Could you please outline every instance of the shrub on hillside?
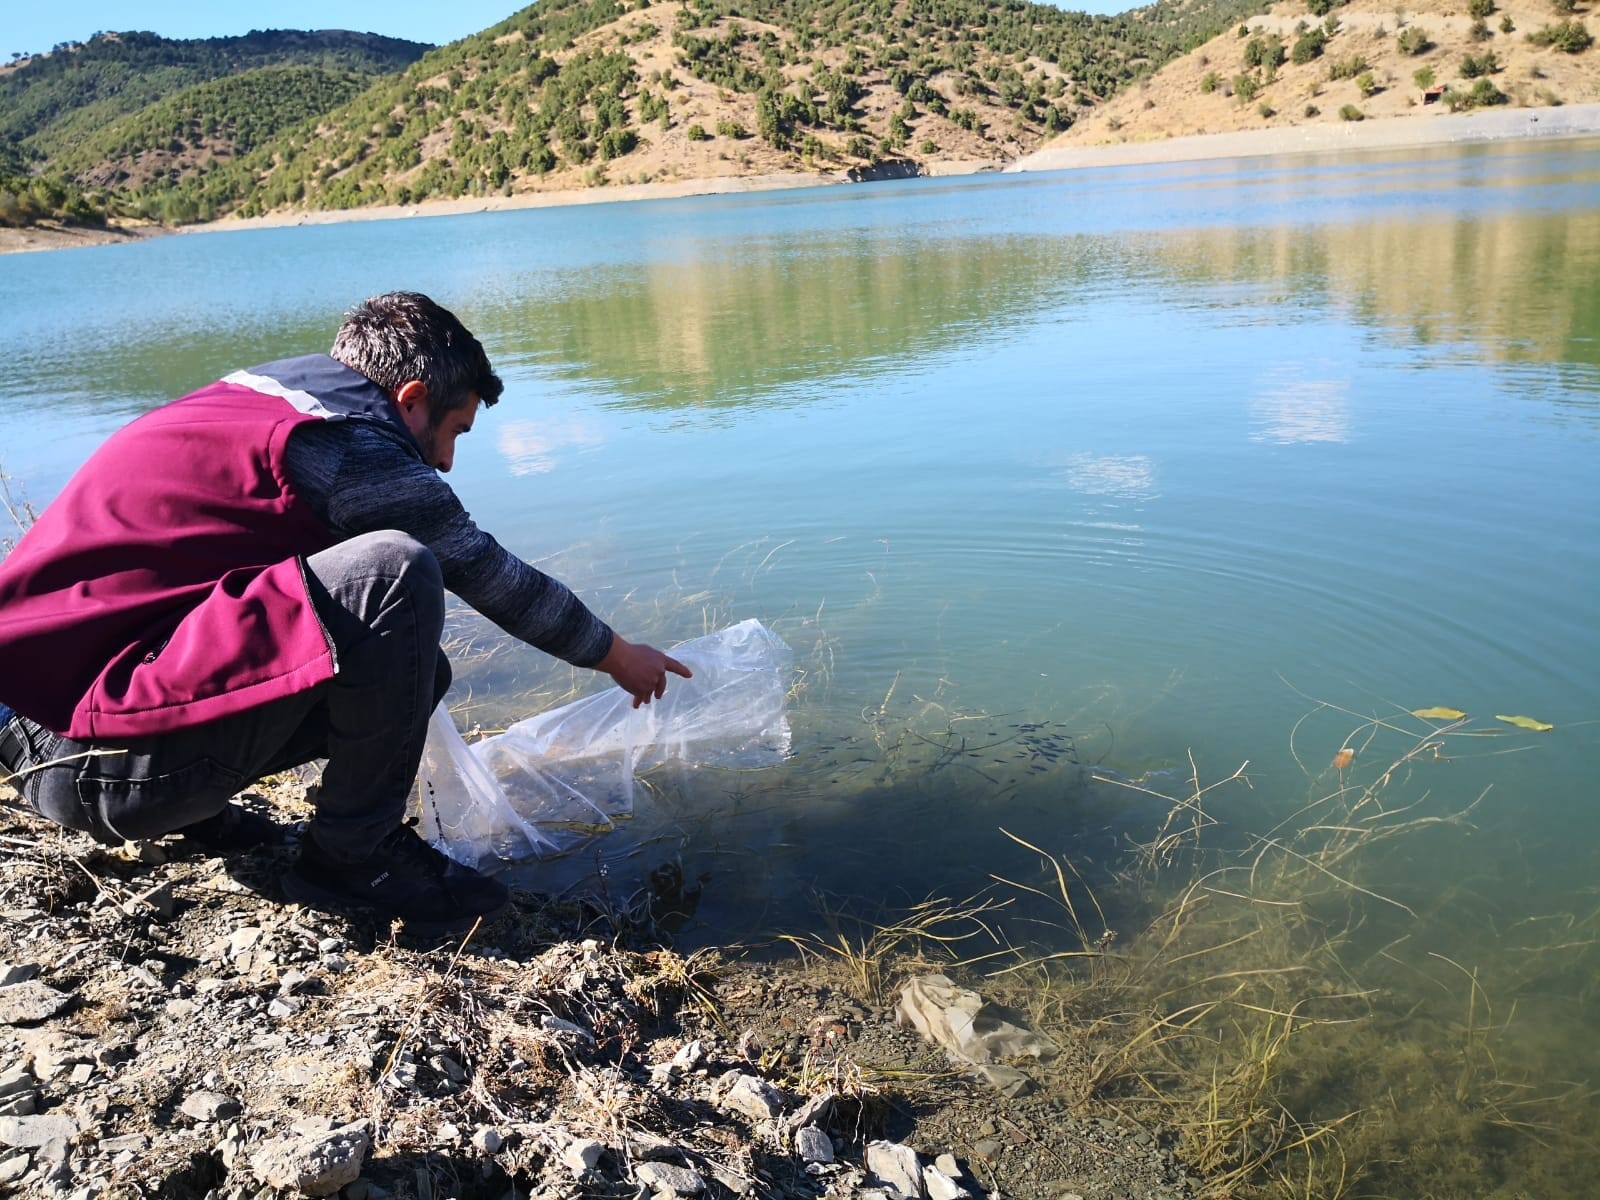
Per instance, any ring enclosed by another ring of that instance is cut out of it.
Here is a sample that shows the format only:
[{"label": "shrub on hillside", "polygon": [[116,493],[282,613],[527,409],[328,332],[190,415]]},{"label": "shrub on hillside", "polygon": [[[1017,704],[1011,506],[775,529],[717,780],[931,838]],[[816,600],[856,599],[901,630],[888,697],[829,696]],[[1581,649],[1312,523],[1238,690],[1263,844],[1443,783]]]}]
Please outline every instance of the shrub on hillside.
[{"label": "shrub on hillside", "polygon": [[1353,79],[1370,69],[1370,65],[1362,55],[1356,55],[1349,58],[1331,61],[1328,70],[1329,80]]},{"label": "shrub on hillside", "polygon": [[1461,62],[1460,75],[1465,79],[1476,79],[1497,73],[1500,69],[1496,56],[1493,51],[1487,51],[1480,55],[1464,55]]},{"label": "shrub on hillside", "polygon": [[1467,10],[1469,16],[1478,21],[1482,21],[1498,10],[1495,0],[1468,0]]},{"label": "shrub on hillside", "polygon": [[1340,118],[1345,121],[1360,121],[1365,119],[1365,115],[1360,108],[1352,104],[1344,104],[1339,111]]},{"label": "shrub on hillside", "polygon": [[1305,33],[1295,41],[1291,54],[1292,61],[1298,65],[1303,65],[1312,61],[1322,55],[1328,38],[1319,27]]},{"label": "shrub on hillside", "polygon": [[695,123],[688,126],[685,132],[687,139],[691,141],[702,141],[709,140],[711,135],[707,132],[701,124]]},{"label": "shrub on hillside", "polygon": [[1528,41],[1535,45],[1548,47],[1568,53],[1575,54],[1587,49],[1593,44],[1593,38],[1582,21],[1568,20],[1546,26],[1542,29],[1528,35]]},{"label": "shrub on hillside", "polygon": [[1430,66],[1425,66],[1413,72],[1413,82],[1419,90],[1426,91],[1434,86],[1436,79],[1435,70]]},{"label": "shrub on hillside", "polygon": [[1420,26],[1410,26],[1403,30],[1396,39],[1396,46],[1403,53],[1409,56],[1417,56],[1432,48],[1433,44],[1426,30]]},{"label": "shrub on hillside", "polygon": [[1248,103],[1258,95],[1262,85],[1254,76],[1247,74],[1239,74],[1233,81],[1234,92],[1241,104]]},{"label": "shrub on hillside", "polygon": [[1202,78],[1200,82],[1200,91],[1205,94],[1210,94],[1216,91],[1221,81],[1220,76],[1214,71],[1208,71]]}]

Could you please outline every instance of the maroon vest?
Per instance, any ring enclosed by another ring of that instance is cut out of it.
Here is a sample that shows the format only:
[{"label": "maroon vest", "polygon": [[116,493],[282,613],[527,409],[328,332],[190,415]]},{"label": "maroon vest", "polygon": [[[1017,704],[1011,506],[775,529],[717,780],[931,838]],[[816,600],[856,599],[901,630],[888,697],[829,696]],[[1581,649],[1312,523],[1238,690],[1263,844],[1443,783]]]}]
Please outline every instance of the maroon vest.
[{"label": "maroon vest", "polygon": [[309,598],[302,559],[336,540],[293,491],[284,471],[284,444],[296,426],[319,416],[297,410],[287,399],[221,381],[136,419],[101,446],[0,565],[0,700],[55,732],[82,740],[125,740],[199,725],[304,691],[334,676],[334,652]]}]

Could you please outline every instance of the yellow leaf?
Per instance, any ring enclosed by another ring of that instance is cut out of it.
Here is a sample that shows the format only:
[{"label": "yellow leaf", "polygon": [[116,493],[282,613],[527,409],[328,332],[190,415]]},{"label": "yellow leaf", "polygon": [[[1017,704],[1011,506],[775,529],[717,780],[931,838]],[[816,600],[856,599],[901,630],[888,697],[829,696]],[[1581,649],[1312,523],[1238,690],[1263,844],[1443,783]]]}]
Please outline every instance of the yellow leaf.
[{"label": "yellow leaf", "polygon": [[1551,724],[1525,716],[1515,716],[1497,715],[1496,719],[1520,728],[1540,732],[1550,731],[1555,727]]},{"label": "yellow leaf", "polygon": [[1435,720],[1457,720],[1467,717],[1465,713],[1456,709],[1436,706],[1428,708],[1413,710],[1411,714],[1420,718]]}]

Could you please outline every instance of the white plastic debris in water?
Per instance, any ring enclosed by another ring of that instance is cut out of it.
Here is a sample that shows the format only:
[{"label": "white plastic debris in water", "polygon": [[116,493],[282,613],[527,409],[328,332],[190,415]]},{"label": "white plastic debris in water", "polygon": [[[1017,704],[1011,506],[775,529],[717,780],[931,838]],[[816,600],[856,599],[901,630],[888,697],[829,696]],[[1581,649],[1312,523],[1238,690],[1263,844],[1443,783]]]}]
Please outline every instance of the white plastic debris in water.
[{"label": "white plastic debris in water", "polygon": [[978,993],[959,987],[941,973],[910,978],[902,987],[896,1009],[897,1022],[915,1028],[926,1039],[944,1048],[953,1060],[968,1067],[1007,1096],[1019,1096],[1031,1088],[1032,1080],[1023,1072],[1003,1061],[1024,1058],[1047,1060],[1059,1054],[1059,1048],[1046,1037],[1006,1020],[1001,1010],[983,1000]]},{"label": "white plastic debris in water", "polygon": [[674,760],[695,767],[759,768],[782,762],[790,746],[787,704],[791,657],[787,644],[756,620],[682,643],[668,652],[691,669],[693,679],[670,678],[665,696],[635,710],[630,696],[618,687],[521,721],[500,734],[468,747],[442,704],[432,716],[419,774],[421,834],[457,861],[471,867],[488,858],[512,859],[554,855],[610,827],[633,811],[634,773]]}]

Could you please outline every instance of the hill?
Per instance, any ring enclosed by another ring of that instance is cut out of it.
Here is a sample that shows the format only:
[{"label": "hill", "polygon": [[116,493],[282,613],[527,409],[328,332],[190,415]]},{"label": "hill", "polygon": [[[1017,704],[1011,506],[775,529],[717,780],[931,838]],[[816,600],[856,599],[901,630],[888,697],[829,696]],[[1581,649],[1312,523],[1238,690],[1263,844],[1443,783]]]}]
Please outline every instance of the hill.
[{"label": "hill", "polygon": [[1589,8],[1563,0],[1416,0],[1400,6],[1381,0],[1359,0],[1331,9],[1324,0],[1288,0],[1208,41],[1138,83],[1049,143],[1047,149],[1144,142],[1187,135],[1346,122],[1507,105],[1536,107],[1600,101],[1600,50],[1590,48]]},{"label": "hill", "polygon": [[[1004,163],[1027,152],[1178,51],[1173,29],[1130,17],[1099,17],[1013,0],[543,0],[479,34],[437,50],[338,109],[243,160],[212,165],[166,189],[146,190],[146,205],[170,217],[258,214],[290,208],[339,208],[634,182],[796,172],[864,177]],[[1195,0],[1193,12],[1210,12],[1216,0]]]},{"label": "hill", "polygon": [[85,42],[59,46],[50,53],[29,58],[0,72],[0,143],[12,143],[33,164],[46,163],[115,121],[195,84],[267,66],[295,64],[372,76],[398,70],[416,61],[429,46],[377,35],[334,30],[312,32],[272,30],[234,37],[178,40],[143,32],[101,33]]}]

